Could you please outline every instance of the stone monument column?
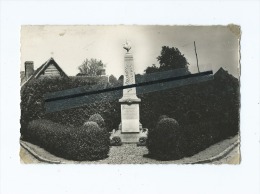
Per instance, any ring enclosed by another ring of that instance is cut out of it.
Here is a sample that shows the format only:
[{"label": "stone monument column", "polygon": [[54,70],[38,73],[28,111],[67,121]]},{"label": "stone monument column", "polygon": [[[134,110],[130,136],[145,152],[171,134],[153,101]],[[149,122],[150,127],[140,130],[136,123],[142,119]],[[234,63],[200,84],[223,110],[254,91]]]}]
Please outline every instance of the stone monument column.
[{"label": "stone monument column", "polygon": [[[128,88],[123,90],[123,96],[119,101],[121,105],[121,122],[118,130],[113,130],[112,134],[111,134],[110,138],[112,141],[114,137],[120,137],[122,143],[138,143],[141,137],[147,137],[147,134],[148,130],[143,129],[141,124],[140,123],[139,105],[141,101],[136,95],[136,88],[134,87],[132,88]],[[135,84],[135,73],[134,68],[133,57],[132,53],[129,52],[131,48],[130,43],[126,42],[123,47],[127,52],[125,53],[124,60],[124,86],[129,85]]]},{"label": "stone monument column", "polygon": [[[126,52],[124,58],[124,86],[128,85],[135,84],[135,73],[134,68],[133,57],[132,53],[128,52]],[[131,99],[136,100],[138,99],[136,95],[136,88],[131,88],[127,89],[124,89],[123,92],[123,98],[121,99]]]},{"label": "stone monument column", "polygon": [[[140,131],[140,121],[139,108],[139,104],[141,101],[136,95],[136,88],[129,88],[123,90],[123,96],[119,101],[121,104],[121,132],[124,133],[139,133]],[[131,47],[127,41],[123,48],[128,52],[125,53],[124,60],[124,86],[128,85],[135,84],[135,73],[134,68],[133,57],[132,53],[129,52],[131,48]]]}]

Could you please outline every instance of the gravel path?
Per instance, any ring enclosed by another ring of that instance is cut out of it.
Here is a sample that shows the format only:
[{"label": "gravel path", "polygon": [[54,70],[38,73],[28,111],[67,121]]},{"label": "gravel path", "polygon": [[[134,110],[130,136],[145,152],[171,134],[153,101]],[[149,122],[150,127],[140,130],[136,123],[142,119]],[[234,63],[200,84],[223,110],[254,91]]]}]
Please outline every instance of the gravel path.
[{"label": "gravel path", "polygon": [[[238,135],[231,138],[224,140],[216,144],[211,146],[205,150],[200,152],[193,156],[188,158],[184,158],[180,160],[168,161],[159,161],[152,159],[144,157],[142,156],[148,153],[147,147],[138,147],[134,144],[125,144],[121,146],[117,147],[110,147],[109,157],[105,159],[97,161],[86,161],[80,162],[68,160],[61,158],[55,156],[46,151],[38,146],[31,144],[27,142],[24,142],[28,147],[40,156],[49,160],[57,161],[68,164],[71,163],[96,164],[183,164],[192,163],[196,162],[200,160],[205,160],[217,155],[224,151],[227,148],[233,144],[238,140]],[[240,158],[239,150],[239,146],[235,146],[237,147],[224,158],[219,161],[211,162],[214,164],[239,164]],[[43,163],[34,157],[27,151],[23,148],[21,148],[20,156],[23,163]]]}]

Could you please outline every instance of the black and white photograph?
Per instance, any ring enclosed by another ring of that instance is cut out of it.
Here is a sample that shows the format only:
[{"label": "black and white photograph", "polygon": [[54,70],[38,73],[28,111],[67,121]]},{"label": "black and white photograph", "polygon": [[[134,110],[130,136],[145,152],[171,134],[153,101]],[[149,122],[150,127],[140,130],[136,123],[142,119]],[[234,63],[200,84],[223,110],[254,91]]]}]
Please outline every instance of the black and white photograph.
[{"label": "black and white photograph", "polygon": [[205,0],[140,0],[115,1],[69,0],[0,0],[0,177],[0,194],[251,194],[260,194],[260,129],[260,44],[260,1]]},{"label": "black and white photograph", "polygon": [[21,49],[20,80],[21,109],[20,128],[20,163],[25,164],[43,163],[50,164],[191,164],[234,164],[239,165],[241,160],[240,147],[240,49],[241,30],[239,25],[231,24],[227,25],[188,26],[168,25],[21,25],[20,43]]}]

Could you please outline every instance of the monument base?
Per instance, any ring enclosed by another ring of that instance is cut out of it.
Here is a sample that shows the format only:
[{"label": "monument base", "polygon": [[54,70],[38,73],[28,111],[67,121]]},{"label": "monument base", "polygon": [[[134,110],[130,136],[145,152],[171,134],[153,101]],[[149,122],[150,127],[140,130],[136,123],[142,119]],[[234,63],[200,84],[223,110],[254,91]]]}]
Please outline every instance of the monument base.
[{"label": "monument base", "polygon": [[147,138],[148,131],[147,129],[143,129],[139,132],[129,133],[123,132],[120,130],[115,131],[111,134],[110,139],[112,139],[114,137],[120,137],[120,138],[123,144],[124,143],[138,143],[140,138],[142,137],[146,137]]},{"label": "monument base", "polygon": [[121,104],[125,104],[140,103],[141,102],[141,98],[140,100],[137,96],[132,96],[128,97],[123,97],[120,99],[119,100],[119,101]]},{"label": "monument base", "polygon": [[124,97],[119,100],[119,101],[121,105],[121,126],[120,131],[121,129],[122,133],[139,133],[142,127],[140,127],[140,126],[139,105],[141,101],[140,99],[135,96],[132,96],[132,98],[126,98]]}]

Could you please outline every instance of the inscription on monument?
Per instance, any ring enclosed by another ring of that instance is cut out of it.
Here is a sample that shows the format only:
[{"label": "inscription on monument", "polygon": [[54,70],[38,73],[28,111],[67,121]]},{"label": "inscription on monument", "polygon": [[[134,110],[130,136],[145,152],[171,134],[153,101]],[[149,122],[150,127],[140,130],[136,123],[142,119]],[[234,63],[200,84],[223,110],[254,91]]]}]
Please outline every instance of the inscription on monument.
[{"label": "inscription on monument", "polygon": [[122,117],[125,119],[139,119],[138,117],[139,111],[139,107],[134,105],[134,104],[132,105],[122,105]]},{"label": "inscription on monument", "polygon": [[121,105],[121,110],[122,128],[122,132],[139,132],[139,104],[132,104],[130,105]]},{"label": "inscription on monument", "polygon": [[[124,85],[128,85],[135,84],[135,76],[134,72],[133,57],[131,53],[126,53],[125,58],[125,74]],[[124,94],[125,98],[127,96],[135,97],[136,95],[136,89],[134,88],[130,88],[128,89],[124,89]]]}]

